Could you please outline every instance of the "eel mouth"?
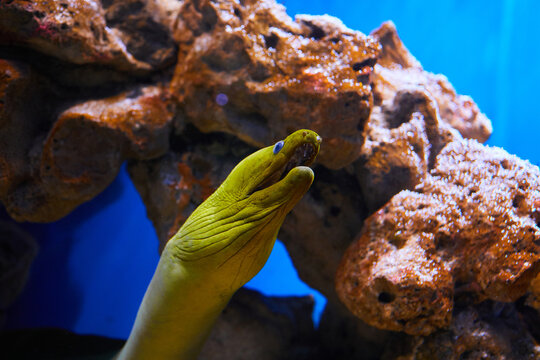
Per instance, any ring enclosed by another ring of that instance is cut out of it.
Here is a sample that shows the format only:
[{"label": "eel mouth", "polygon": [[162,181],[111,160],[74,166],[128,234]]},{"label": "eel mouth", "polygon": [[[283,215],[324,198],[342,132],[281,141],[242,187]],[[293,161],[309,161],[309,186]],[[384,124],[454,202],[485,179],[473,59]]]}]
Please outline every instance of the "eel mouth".
[{"label": "eel mouth", "polygon": [[293,168],[300,166],[308,166],[312,164],[317,154],[317,150],[312,143],[303,143],[296,147],[288,162],[282,166],[277,169],[260,184],[254,191],[255,192],[266,188],[278,182],[284,178]]}]

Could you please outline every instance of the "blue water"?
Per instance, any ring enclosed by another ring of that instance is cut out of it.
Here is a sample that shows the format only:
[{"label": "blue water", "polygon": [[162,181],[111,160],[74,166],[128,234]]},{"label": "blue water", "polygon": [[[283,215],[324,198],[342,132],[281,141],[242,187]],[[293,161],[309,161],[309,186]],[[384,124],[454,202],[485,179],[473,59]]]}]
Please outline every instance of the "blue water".
[{"label": "blue water", "polygon": [[[288,8],[288,13],[330,14],[341,18],[348,27],[368,33],[388,19],[393,20],[404,43],[428,71],[446,74],[459,93],[470,95],[493,122],[494,132],[489,144],[505,147],[508,151],[540,165],[540,153],[535,139],[540,128],[534,105],[537,101],[536,84],[540,81],[539,48],[536,44],[540,34],[535,22],[540,10],[540,1],[533,0],[469,1],[462,0],[446,1],[311,1],[282,1]],[[27,288],[8,314],[8,327],[59,326],[79,332],[124,337],[128,334],[138,306],[157,262],[157,240],[141,201],[123,169],[117,180],[102,194],[57,223],[28,225],[28,229],[39,239],[41,250],[33,266]],[[283,246],[278,242],[265,268],[247,285],[270,295],[314,295],[317,302],[315,317],[319,315],[325,302],[322,297],[299,280]]]}]

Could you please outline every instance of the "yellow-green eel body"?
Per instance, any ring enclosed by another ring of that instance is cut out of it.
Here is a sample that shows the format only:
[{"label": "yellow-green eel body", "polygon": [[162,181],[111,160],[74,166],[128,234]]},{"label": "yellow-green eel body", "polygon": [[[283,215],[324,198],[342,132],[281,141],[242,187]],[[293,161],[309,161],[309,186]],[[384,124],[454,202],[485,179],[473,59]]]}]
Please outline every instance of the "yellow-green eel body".
[{"label": "yellow-green eel body", "polygon": [[131,334],[116,359],[170,359],[181,360],[196,359],[216,320],[234,293],[260,271],[270,254],[279,230],[285,217],[308,190],[314,179],[313,171],[308,167],[314,160],[319,150],[321,138],[312,130],[297,130],[284,140],[249,155],[236,166],[219,188],[196,209],[166,245],[138,312]]}]

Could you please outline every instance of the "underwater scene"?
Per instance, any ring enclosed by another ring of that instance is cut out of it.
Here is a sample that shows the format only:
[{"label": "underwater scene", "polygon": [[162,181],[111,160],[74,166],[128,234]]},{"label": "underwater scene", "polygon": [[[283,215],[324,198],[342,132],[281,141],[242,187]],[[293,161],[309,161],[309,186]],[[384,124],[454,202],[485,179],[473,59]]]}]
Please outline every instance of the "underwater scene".
[{"label": "underwater scene", "polygon": [[0,2],[0,359],[374,359],[540,359],[540,150],[537,139],[540,123],[535,107],[540,73],[537,18],[540,2],[532,0],[349,1],[229,0],[13,0]]}]

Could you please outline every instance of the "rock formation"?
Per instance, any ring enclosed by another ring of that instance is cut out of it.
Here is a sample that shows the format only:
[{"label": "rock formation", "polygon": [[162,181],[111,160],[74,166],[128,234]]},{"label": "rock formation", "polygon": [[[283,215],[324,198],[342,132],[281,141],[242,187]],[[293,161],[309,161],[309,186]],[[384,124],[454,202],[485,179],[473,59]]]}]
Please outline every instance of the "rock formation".
[{"label": "rock formation", "polygon": [[532,281],[540,270],[540,228],[534,216],[534,204],[540,197],[540,172],[537,167],[508,154],[504,150],[486,147],[473,140],[456,140],[447,145],[437,157],[435,166],[413,190],[403,190],[365,221],[362,233],[346,252],[338,272],[336,282],[340,297],[353,313],[375,326],[391,330],[404,331],[413,335],[428,335],[440,328],[449,327],[452,318],[453,299],[464,291],[478,303],[486,299],[512,303],[527,293]]},{"label": "rock formation", "polygon": [[[180,9],[175,37],[180,47],[179,60],[171,86],[182,104],[181,109],[187,119],[204,132],[215,131],[229,132],[252,145],[260,147],[286,137],[293,129],[311,128],[325,139],[325,147],[320,150],[319,161],[332,169],[343,167],[356,159],[363,141],[363,131],[373,103],[370,74],[381,46],[371,38],[347,28],[338,20],[330,17],[299,16],[294,23],[286,14],[283,7],[271,1],[186,1]],[[226,105],[215,100],[219,95],[227,98]]]},{"label": "rock formation", "polygon": [[[444,76],[427,73],[401,42],[392,23],[385,23],[368,36],[345,27],[339,20],[329,16],[298,15],[294,21],[272,0],[205,0],[13,1],[0,4],[0,200],[13,220],[40,222],[57,220],[107,187],[127,159],[131,178],[142,197],[158,235],[161,248],[194,209],[218,186],[235,164],[248,153],[281,139],[296,128],[309,127],[324,137],[313,187],[287,218],[280,233],[301,279],[327,296],[328,305],[316,335],[319,340],[305,342],[300,353],[337,358],[420,358],[429,352],[443,360],[448,353],[497,357],[512,353],[534,356],[538,353],[540,297],[539,239],[540,203],[537,168],[499,149],[482,146],[491,133],[491,123],[468,96],[458,95]],[[242,324],[243,315],[234,312],[217,329],[205,356],[227,350],[234,359],[241,342],[224,349],[218,346],[229,335],[232,323]],[[268,326],[307,329],[297,321],[283,322],[274,312],[263,312]],[[283,346],[266,358],[283,358],[292,347]],[[258,306],[256,296],[247,296],[245,306]],[[253,328],[254,333],[271,335],[272,329]],[[348,311],[337,297],[335,275],[338,268],[337,287]],[[454,345],[447,340],[458,337],[463,341]]]}]

